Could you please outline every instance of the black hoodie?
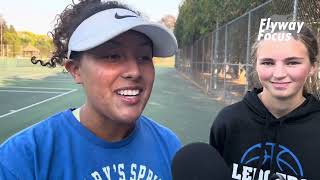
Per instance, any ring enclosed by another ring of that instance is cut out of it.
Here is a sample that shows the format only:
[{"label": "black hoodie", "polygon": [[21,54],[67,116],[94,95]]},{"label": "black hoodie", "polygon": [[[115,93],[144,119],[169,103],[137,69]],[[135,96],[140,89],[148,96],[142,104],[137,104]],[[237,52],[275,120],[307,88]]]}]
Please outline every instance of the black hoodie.
[{"label": "black hoodie", "polygon": [[306,100],[297,108],[281,118],[275,118],[267,109],[256,95],[262,91],[256,89],[247,93],[242,101],[224,108],[218,115],[212,126],[210,134],[210,144],[216,148],[221,154],[232,171],[232,179],[245,180],[269,180],[275,174],[280,174],[285,180],[320,180],[320,102],[309,94],[305,95]]}]

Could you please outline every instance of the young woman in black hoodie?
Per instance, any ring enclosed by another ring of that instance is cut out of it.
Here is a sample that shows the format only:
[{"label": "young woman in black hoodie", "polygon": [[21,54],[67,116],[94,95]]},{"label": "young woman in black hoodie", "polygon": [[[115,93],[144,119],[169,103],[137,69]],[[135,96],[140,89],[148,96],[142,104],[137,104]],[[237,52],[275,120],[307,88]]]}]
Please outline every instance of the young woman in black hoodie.
[{"label": "young woman in black hoodie", "polygon": [[253,45],[252,56],[254,71],[256,75],[258,84],[254,85],[254,89],[246,94],[242,101],[226,107],[220,112],[213,123],[210,134],[210,144],[218,150],[223,157],[230,168],[232,173],[230,178],[240,180],[268,180],[272,179],[301,180],[320,180],[320,140],[320,116],[319,87],[317,83],[317,66],[318,44],[316,38],[308,28],[304,26],[299,33],[294,34],[291,32],[290,40],[276,39],[290,32],[276,32],[273,40],[262,39]]}]

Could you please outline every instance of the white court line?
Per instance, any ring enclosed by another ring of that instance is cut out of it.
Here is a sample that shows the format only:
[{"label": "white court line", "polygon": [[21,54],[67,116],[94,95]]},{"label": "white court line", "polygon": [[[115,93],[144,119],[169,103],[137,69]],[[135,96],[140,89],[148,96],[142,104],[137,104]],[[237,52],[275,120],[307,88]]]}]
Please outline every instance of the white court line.
[{"label": "white court line", "polygon": [[[41,77],[46,76],[45,74],[41,73],[36,73],[30,74],[26,73],[28,74],[18,74],[19,78],[20,76],[25,77]],[[50,75],[51,74],[49,74],[46,75]]]},{"label": "white court line", "polygon": [[10,115],[21,111],[35,106],[49,101],[57,98],[71,93],[77,91],[77,89],[74,89],[70,91],[64,93],[50,98],[39,102],[33,104],[22,108],[11,112],[0,116],[0,118],[2,118]]},{"label": "white court line", "polygon": [[10,92],[25,93],[46,93],[51,94],[49,93],[58,94],[63,93],[60,91],[61,92],[47,91],[29,91],[15,90],[0,90],[0,92],[9,92],[10,94]]},{"label": "white court line", "polygon": [[59,80],[61,81],[57,80],[53,80],[37,79],[25,79],[21,78],[17,79],[13,78],[1,78],[0,76],[0,80],[8,80],[23,81],[43,81],[50,82],[65,83],[72,83],[75,82],[71,79],[72,80]]},{"label": "white court line", "polygon": [[4,80],[11,81],[9,80],[18,81],[44,81],[49,83],[49,82],[64,83],[72,83],[77,84],[73,81],[50,81],[42,79],[18,79],[10,78],[12,79],[7,79],[3,78],[5,79],[0,78],[0,80]]},{"label": "white court line", "polygon": [[55,78],[50,78],[46,80],[55,81],[73,81],[73,78],[59,78],[61,79]]},{"label": "white court line", "polygon": [[0,87],[1,88],[7,88],[22,89],[47,89],[54,90],[52,89],[57,90],[74,90],[70,88],[56,88],[42,87],[30,87],[16,86],[2,86],[4,87]]}]

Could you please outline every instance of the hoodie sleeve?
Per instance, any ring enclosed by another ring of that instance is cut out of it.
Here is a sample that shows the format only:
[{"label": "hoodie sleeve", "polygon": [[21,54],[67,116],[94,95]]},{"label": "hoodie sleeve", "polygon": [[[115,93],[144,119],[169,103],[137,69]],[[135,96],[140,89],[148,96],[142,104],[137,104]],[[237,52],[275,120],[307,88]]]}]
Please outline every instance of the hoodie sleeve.
[{"label": "hoodie sleeve", "polygon": [[226,133],[225,117],[225,113],[224,108],[217,116],[214,121],[211,127],[210,131],[209,144],[218,150],[218,152],[222,155],[223,155],[224,149],[224,145],[225,141]]}]

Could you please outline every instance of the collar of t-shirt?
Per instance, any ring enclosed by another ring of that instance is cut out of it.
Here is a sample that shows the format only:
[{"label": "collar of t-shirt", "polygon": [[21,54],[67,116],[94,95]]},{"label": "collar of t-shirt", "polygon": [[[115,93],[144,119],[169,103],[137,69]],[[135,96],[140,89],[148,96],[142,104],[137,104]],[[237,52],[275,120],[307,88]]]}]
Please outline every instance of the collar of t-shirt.
[{"label": "collar of t-shirt", "polygon": [[72,112],[75,118],[80,122],[80,108],[77,108],[72,111]]}]

